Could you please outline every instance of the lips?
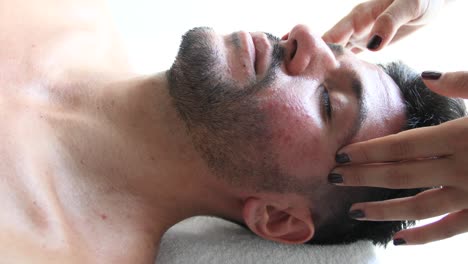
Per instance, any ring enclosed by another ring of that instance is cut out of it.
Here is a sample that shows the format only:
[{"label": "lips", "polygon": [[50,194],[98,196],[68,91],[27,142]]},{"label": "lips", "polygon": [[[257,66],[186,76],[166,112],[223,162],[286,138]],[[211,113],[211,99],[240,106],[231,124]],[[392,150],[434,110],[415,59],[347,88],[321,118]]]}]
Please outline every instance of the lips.
[{"label": "lips", "polygon": [[251,62],[252,62],[252,66],[254,74],[256,74],[256,69],[255,65],[257,53],[256,55],[256,49],[253,38],[252,37],[250,33],[246,33],[245,36],[247,43],[248,54],[249,54]]},{"label": "lips", "polygon": [[265,34],[260,32],[250,33],[252,38],[255,51],[255,58],[253,61],[254,67],[257,77],[263,77],[267,70],[270,62],[270,56],[272,47],[270,42]]},{"label": "lips", "polygon": [[248,32],[242,31],[233,33],[237,35],[238,40],[240,40],[240,45],[241,49],[240,53],[237,53],[238,58],[239,62],[240,63],[245,66],[246,65],[250,64],[251,66],[248,70],[248,75],[252,75],[254,76],[256,75],[255,68],[255,62],[256,52],[254,42],[251,36]]},{"label": "lips", "polygon": [[241,51],[240,53],[237,53],[238,59],[240,59],[241,63],[244,63],[244,66],[250,64],[251,66],[247,74],[258,79],[260,79],[264,77],[268,69],[271,62],[272,45],[267,37],[264,33],[260,32],[249,33],[247,32],[241,31],[236,33],[240,41]]}]

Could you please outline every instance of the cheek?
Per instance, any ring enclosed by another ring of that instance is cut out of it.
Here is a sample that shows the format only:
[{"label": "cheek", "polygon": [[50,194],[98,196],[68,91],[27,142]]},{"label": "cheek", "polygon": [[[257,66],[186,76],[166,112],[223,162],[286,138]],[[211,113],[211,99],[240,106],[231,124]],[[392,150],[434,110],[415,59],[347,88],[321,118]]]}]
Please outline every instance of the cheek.
[{"label": "cheek", "polygon": [[323,170],[319,167],[330,162],[325,160],[330,156],[330,151],[322,134],[322,129],[305,110],[298,106],[294,106],[282,104],[272,104],[266,104],[270,116],[272,132],[271,137],[271,142],[274,152],[278,155],[278,160],[283,170],[287,171],[290,175],[305,176],[313,174],[318,170]]}]

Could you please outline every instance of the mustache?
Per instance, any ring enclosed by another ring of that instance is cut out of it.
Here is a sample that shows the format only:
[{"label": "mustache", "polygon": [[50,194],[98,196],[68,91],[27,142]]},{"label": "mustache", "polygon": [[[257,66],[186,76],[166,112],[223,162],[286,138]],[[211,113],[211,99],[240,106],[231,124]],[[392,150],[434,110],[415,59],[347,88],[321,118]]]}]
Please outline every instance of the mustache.
[{"label": "mustache", "polygon": [[275,68],[279,67],[284,58],[285,54],[285,48],[280,45],[280,38],[277,37],[270,33],[264,32],[263,32],[267,37],[267,39],[271,42],[272,46],[271,62],[270,69],[271,70],[275,69]]}]

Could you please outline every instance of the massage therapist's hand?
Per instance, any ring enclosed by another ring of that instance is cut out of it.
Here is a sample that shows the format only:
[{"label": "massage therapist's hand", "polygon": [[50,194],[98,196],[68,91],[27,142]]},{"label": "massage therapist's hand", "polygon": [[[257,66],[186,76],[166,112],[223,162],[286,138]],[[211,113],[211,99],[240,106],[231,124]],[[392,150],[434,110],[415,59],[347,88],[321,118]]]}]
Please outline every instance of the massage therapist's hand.
[{"label": "massage therapist's hand", "polygon": [[358,5],[345,17],[339,22],[323,36],[324,41],[343,45],[350,49],[356,53],[366,48],[376,52],[389,44],[415,31],[428,22],[431,17],[435,16],[444,4],[445,0],[372,0]]},{"label": "massage therapist's hand", "polygon": [[[397,134],[348,145],[337,152],[337,162],[347,165],[335,168],[329,176],[329,181],[338,185],[349,186],[368,186],[401,189],[436,187],[425,191],[411,197],[375,202],[354,204],[350,209],[350,216],[360,220],[388,221],[393,220],[418,220],[448,214],[440,220],[426,226],[403,230],[394,235],[394,244],[421,244],[446,238],[468,231],[468,116],[435,126],[414,129],[401,132]],[[424,82],[431,90],[446,96],[468,98],[468,72],[442,73],[423,73]]]}]

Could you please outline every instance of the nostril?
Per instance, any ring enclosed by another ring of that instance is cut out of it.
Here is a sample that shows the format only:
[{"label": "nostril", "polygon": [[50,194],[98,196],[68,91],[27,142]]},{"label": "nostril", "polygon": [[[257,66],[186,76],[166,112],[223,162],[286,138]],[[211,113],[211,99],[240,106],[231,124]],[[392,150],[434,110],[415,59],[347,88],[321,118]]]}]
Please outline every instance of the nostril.
[{"label": "nostril", "polygon": [[292,46],[292,48],[290,56],[290,60],[292,60],[294,57],[296,53],[297,49],[297,40],[294,40]]}]

